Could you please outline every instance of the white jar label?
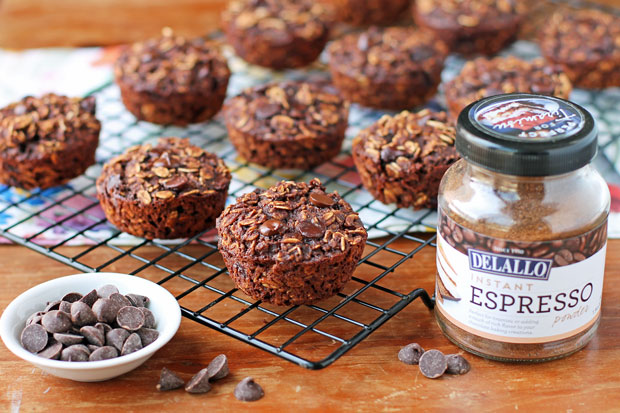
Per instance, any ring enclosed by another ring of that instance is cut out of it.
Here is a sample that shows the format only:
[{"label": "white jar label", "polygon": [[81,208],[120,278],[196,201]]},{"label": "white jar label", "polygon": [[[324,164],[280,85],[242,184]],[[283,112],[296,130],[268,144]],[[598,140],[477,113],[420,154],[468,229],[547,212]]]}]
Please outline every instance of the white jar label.
[{"label": "white jar label", "polygon": [[520,242],[491,238],[456,224],[440,210],[437,244],[436,306],[443,316],[462,329],[484,338],[511,343],[544,343],[571,337],[588,328],[597,320],[601,305],[607,235],[607,221],[592,231],[573,238],[541,242]]}]

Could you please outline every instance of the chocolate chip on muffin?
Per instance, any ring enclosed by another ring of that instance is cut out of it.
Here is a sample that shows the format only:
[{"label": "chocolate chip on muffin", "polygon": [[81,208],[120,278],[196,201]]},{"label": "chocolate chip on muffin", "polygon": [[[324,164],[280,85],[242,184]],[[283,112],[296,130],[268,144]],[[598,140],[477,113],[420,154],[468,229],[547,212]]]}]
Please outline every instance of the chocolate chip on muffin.
[{"label": "chocolate chip on muffin", "polygon": [[254,163],[273,168],[292,168],[307,169],[328,161],[339,153],[344,139],[348,116],[348,104],[342,99],[334,88],[327,85],[301,82],[288,81],[280,83],[273,83],[246,90],[226,103],[225,119],[231,141],[243,158]]},{"label": "chocolate chip on muffin", "polygon": [[478,54],[493,55],[515,40],[524,16],[524,2],[520,0],[417,0],[413,8],[414,20],[419,26],[435,33],[437,37],[445,41],[452,51],[467,55]]},{"label": "chocolate chip on muffin", "polygon": [[620,86],[620,17],[602,11],[590,9],[581,10],[567,10],[555,13],[541,31],[539,42],[543,56],[551,62],[561,65],[575,86],[585,88],[602,88]]},{"label": "chocolate chip on muffin", "polygon": [[324,3],[334,7],[335,17],[337,21],[348,23],[355,25],[386,25],[396,22],[410,6],[410,0],[320,0]]},{"label": "chocolate chip on muffin", "polygon": [[226,93],[230,73],[226,61],[214,44],[203,38],[188,39],[174,35],[170,29],[164,29],[162,37],[154,38],[134,44],[124,50],[115,64],[114,70],[116,81],[120,88],[122,100],[127,109],[138,119],[160,124],[184,125],[204,121],[211,118],[221,109]]},{"label": "chocolate chip on muffin", "polygon": [[426,109],[416,113],[404,112],[394,116],[385,115],[377,122],[361,132],[353,141],[352,153],[355,164],[365,187],[375,198],[384,203],[396,203],[399,207],[434,208],[437,204],[437,197],[440,181],[446,171],[459,157],[454,147],[455,129],[448,123],[446,112],[433,112]]},{"label": "chocolate chip on muffin", "polygon": [[317,59],[328,41],[332,17],[324,5],[310,0],[235,0],[229,3],[228,9],[222,14],[223,28],[228,42],[240,57],[249,63],[275,69],[295,68],[308,65]]},{"label": "chocolate chip on muffin", "polygon": [[307,183],[281,182],[266,190],[258,190],[241,196],[236,203],[227,207],[218,219],[219,248],[231,276],[238,288],[253,298],[278,305],[293,305],[308,304],[331,296],[341,291],[349,280],[362,254],[367,237],[367,233],[357,214],[337,193],[327,193],[317,178]]},{"label": "chocolate chip on muffin", "polygon": [[97,179],[97,193],[102,207],[109,221],[122,231],[141,237],[152,239],[156,238],[167,239],[190,237],[213,227],[216,218],[224,208],[231,176],[223,161],[215,155],[207,152],[183,139],[175,138],[161,139],[155,147],[150,144],[133,147],[104,165],[101,176]]},{"label": "chocolate chip on muffin", "polygon": [[95,162],[95,152],[98,145],[101,125],[95,116],[95,97],[79,98],[71,98],[54,94],[47,94],[40,97],[29,96],[0,109],[0,183],[25,189],[48,188],[63,184],[80,175]]},{"label": "chocolate chip on muffin", "polygon": [[447,51],[446,46],[431,34],[410,28],[396,27],[383,29],[374,27],[364,32],[350,34],[333,42],[328,49],[329,55],[329,67],[335,85],[347,100],[366,106],[382,109],[400,110],[414,107],[424,103],[433,96],[436,92]]},{"label": "chocolate chip on muffin", "polygon": [[446,100],[449,111],[450,119],[455,123],[460,112],[469,104],[482,98],[498,94],[520,92],[547,95],[568,99],[572,89],[571,82],[560,66],[546,63],[543,59],[536,59],[530,62],[512,56],[507,57],[498,57],[490,59],[481,57],[467,62],[458,76],[450,82],[445,85]]}]

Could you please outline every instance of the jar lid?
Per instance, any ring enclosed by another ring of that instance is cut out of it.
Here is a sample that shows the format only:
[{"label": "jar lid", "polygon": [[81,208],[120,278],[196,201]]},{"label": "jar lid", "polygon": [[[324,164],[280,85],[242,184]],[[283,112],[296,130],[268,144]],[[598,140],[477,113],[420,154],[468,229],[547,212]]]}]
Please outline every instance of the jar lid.
[{"label": "jar lid", "polygon": [[598,132],[592,115],[581,106],[560,98],[531,94],[514,93],[492,96],[472,103],[461,112],[458,118],[455,143],[457,151],[468,161],[495,172],[520,176],[544,176],[561,174],[576,170],[590,163],[596,154]]}]

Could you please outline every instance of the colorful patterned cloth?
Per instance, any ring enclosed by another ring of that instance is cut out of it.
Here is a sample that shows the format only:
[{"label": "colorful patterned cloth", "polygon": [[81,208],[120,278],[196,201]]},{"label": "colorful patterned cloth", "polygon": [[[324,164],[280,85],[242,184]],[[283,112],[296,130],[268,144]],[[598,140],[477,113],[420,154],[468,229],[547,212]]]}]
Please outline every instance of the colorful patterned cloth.
[{"label": "colorful patterned cloth", "polygon": [[[359,211],[363,221],[370,229],[371,238],[389,235],[403,231],[433,231],[436,220],[435,211],[401,209],[375,201],[364,189],[357,189],[359,178],[352,168],[352,159],[346,154],[307,173],[296,171],[268,171],[239,159],[226,138],[226,131],[218,118],[206,124],[192,125],[187,128],[165,127],[137,121],[124,108],[120,101],[118,88],[112,84],[111,64],[117,55],[117,48],[31,50],[23,52],[0,51],[0,88],[0,107],[29,94],[36,95],[49,92],[78,96],[95,92],[98,104],[97,115],[103,125],[97,158],[101,163],[129,146],[165,136],[189,137],[192,142],[220,155],[234,173],[228,203],[235,201],[234,197],[258,187],[268,187],[280,179],[308,180],[316,176],[328,182],[328,190],[337,190]],[[136,244],[142,240],[120,233],[106,221],[96,199],[93,185],[101,166],[94,165],[82,176],[61,187],[29,192],[0,185],[0,228],[8,232],[7,236],[13,239],[28,239],[41,246],[90,244],[106,242],[122,245]],[[601,151],[595,163],[610,185],[612,200],[609,233],[610,237],[620,237],[620,154],[617,140],[620,136],[620,89],[616,88],[597,92],[576,90],[570,98],[589,109],[599,121]],[[233,74],[228,93],[234,95],[244,88],[275,79],[273,72],[248,65],[228,53]],[[353,105],[344,148],[347,154],[353,137],[360,130],[378,119],[384,112],[366,109]],[[533,43],[521,41],[505,52],[530,59],[538,55],[538,49]],[[285,77],[325,76],[324,65],[319,63],[307,71],[288,71]],[[442,77],[446,80],[456,75],[464,62],[451,56]],[[429,106],[439,108],[443,105],[441,93]],[[211,241],[215,235],[212,230],[203,237]],[[0,237],[0,242],[11,242]]]}]

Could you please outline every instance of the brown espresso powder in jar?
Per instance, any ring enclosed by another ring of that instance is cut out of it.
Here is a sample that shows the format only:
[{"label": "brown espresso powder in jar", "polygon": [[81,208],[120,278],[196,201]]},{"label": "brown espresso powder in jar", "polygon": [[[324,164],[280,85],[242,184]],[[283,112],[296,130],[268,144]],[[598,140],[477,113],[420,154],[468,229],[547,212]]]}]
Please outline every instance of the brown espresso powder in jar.
[{"label": "brown espresso powder in jar", "polygon": [[436,302],[435,314],[439,325],[448,338],[466,350],[478,355],[496,360],[529,362],[549,360],[566,356],[584,347],[594,335],[600,319],[610,197],[607,185],[590,163],[597,152],[597,130],[592,116],[582,107],[558,98],[527,94],[509,94],[487,98],[471,104],[460,113],[457,126],[456,147],[462,158],[447,171],[440,185],[437,251]]}]

